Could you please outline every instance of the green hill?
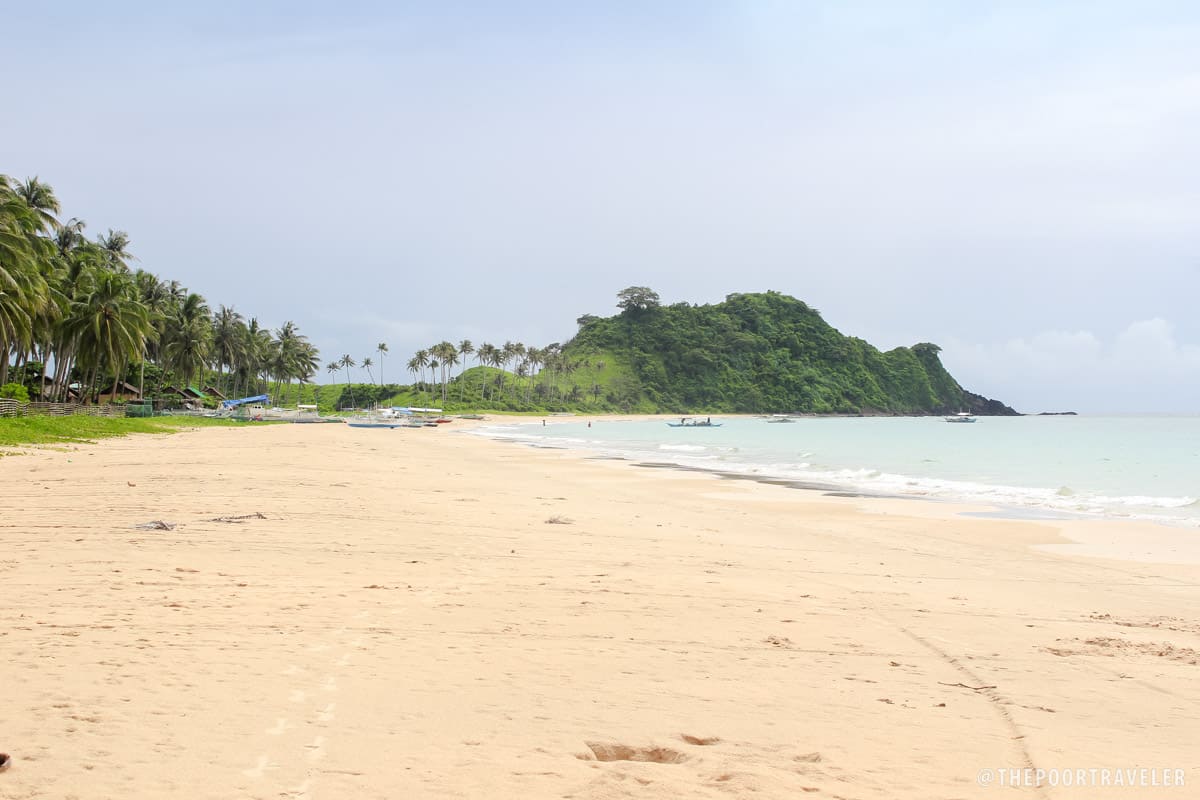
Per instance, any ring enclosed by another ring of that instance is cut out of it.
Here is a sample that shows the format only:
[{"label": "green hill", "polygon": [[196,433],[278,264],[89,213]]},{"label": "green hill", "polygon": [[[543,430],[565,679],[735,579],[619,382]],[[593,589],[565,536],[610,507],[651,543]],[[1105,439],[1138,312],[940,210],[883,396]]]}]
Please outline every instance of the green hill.
[{"label": "green hill", "polygon": [[661,306],[655,293],[644,287],[631,287],[619,293],[621,313],[608,319],[584,314],[574,339],[538,348],[507,342],[502,350],[484,343],[470,352],[476,364],[456,353],[450,369],[443,370],[434,362],[425,367],[408,366],[417,381],[410,385],[341,384],[298,388],[299,402],[317,402],[322,410],[379,405],[443,406],[449,414],[472,411],[612,413],[685,413],[946,414],[966,410],[978,414],[1016,414],[1010,407],[963,390],[939,361],[937,345],[923,343],[882,352],[861,339],[841,335],[805,303],[777,292],[729,295],[723,303],[696,306],[686,303]]},{"label": "green hill", "polygon": [[898,414],[943,414],[964,410],[986,414],[1016,414],[1010,407],[965,391],[943,367],[935,344],[923,343],[882,352],[863,340],[841,334],[805,303],[777,292],[729,295],[724,302],[711,305],[658,305],[656,294],[643,287],[632,287],[621,293],[623,312],[611,318],[582,317],[576,337],[561,348],[565,359],[577,365],[569,380],[598,403],[623,410],[653,412],[776,412]]}]

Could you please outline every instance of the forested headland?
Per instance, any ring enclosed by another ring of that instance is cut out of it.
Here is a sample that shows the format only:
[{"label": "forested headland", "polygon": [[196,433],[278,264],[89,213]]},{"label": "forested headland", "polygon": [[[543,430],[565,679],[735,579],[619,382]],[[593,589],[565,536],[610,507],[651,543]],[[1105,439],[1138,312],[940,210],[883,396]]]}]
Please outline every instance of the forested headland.
[{"label": "forested headland", "polygon": [[[980,414],[1016,414],[1010,407],[965,390],[942,366],[937,344],[921,343],[882,352],[863,340],[839,333],[806,303],[777,292],[729,295],[722,303],[700,305],[685,303],[661,305],[657,293],[646,287],[630,287],[617,294],[620,313],[607,318],[589,314],[577,318],[578,330],[570,341],[538,347],[512,341],[501,344],[444,341],[416,352],[405,364],[414,381],[408,387],[347,383],[338,397],[338,405],[378,402],[443,406],[450,410],[473,410],[677,413],[943,414],[964,411]],[[332,375],[355,363],[347,356],[327,367]]]}]

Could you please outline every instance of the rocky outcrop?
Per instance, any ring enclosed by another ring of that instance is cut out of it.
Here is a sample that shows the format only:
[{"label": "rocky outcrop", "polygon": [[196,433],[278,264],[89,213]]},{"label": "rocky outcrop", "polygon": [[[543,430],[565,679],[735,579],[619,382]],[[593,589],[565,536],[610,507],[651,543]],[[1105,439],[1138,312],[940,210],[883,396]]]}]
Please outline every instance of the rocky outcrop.
[{"label": "rocky outcrop", "polygon": [[966,411],[978,416],[1021,416],[1022,414],[1001,402],[964,390],[963,395],[966,406]]}]

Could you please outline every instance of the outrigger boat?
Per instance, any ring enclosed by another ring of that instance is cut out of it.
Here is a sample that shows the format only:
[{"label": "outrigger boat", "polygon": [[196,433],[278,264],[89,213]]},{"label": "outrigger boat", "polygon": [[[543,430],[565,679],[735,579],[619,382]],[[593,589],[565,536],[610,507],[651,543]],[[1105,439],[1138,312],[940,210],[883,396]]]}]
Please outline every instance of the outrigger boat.
[{"label": "outrigger boat", "polygon": [[375,419],[367,419],[347,419],[346,423],[349,427],[358,428],[385,428],[392,429],[406,426],[405,422],[399,420]]},{"label": "outrigger boat", "polygon": [[349,417],[344,420],[349,427],[362,428],[387,428],[392,429],[405,426],[410,418],[391,409],[383,409],[377,412],[367,415],[356,417]]},{"label": "outrigger boat", "polygon": [[680,419],[680,423],[666,423],[670,427],[676,428],[693,427],[720,427],[722,423],[713,423],[710,417],[703,419],[685,417]]},{"label": "outrigger boat", "polygon": [[945,417],[945,421],[951,423],[975,423],[977,419],[968,412],[958,412],[956,415]]}]

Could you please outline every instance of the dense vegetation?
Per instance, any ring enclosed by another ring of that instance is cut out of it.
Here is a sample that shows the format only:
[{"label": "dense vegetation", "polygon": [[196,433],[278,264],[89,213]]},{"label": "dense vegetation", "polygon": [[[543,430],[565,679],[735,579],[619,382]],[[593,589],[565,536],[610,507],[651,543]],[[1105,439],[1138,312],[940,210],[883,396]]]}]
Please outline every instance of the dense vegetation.
[{"label": "dense vegetation", "polygon": [[105,391],[115,397],[123,380],[152,396],[167,386],[210,385],[230,394],[255,393],[273,384],[277,394],[282,386],[312,381],[319,366],[319,353],[289,320],[273,332],[223,304],[214,313],[202,296],[144,270],[131,270],[130,238],[124,232],[111,230],[93,240],[84,236],[85,222],[75,218],[59,221],[60,204],[51,187],[33,177],[21,183],[0,174],[0,385],[10,384],[10,372],[34,400],[96,399]]},{"label": "dense vegetation", "polygon": [[609,391],[617,405],[661,411],[690,411],[920,414],[951,412],[969,408],[983,413],[982,398],[966,393],[941,365],[936,344],[923,343],[882,352],[861,339],[842,335],[805,303],[777,292],[729,295],[723,303],[699,306],[682,303],[660,307],[657,295],[644,287],[631,287],[620,295],[622,312],[613,318],[581,318],[581,330],[565,350],[572,356],[627,366],[631,380],[614,384]]}]

